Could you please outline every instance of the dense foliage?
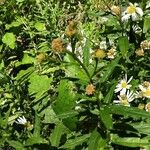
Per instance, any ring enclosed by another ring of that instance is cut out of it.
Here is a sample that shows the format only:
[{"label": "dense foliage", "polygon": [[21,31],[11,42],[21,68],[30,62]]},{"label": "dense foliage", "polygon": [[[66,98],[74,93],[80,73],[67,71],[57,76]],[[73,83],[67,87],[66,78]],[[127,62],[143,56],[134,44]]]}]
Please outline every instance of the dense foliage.
[{"label": "dense foliage", "polygon": [[79,150],[119,150],[123,149],[150,150],[150,0],[133,0],[129,1],[121,0],[77,0],[0,0],[0,149],[5,150],[43,150],[57,149],[64,150],[68,149]]}]

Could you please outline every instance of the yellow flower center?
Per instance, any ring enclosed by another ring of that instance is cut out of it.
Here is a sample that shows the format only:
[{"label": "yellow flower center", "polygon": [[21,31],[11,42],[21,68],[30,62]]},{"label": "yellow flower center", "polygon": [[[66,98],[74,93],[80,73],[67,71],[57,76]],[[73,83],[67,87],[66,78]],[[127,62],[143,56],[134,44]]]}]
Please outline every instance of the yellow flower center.
[{"label": "yellow flower center", "polygon": [[127,9],[127,13],[130,14],[132,14],[136,12],[136,6],[132,5],[134,6],[129,6]]},{"label": "yellow flower center", "polygon": [[121,102],[122,105],[127,106],[129,105],[128,99],[122,99]]},{"label": "yellow flower center", "polygon": [[127,87],[127,83],[125,81],[123,82],[122,82],[121,86],[122,88],[126,88]]},{"label": "yellow flower center", "polygon": [[100,49],[98,49],[97,51],[96,49],[95,56],[97,58],[104,58],[106,55],[104,50]]},{"label": "yellow flower center", "polygon": [[147,90],[144,92],[143,93],[145,97],[150,97],[150,89],[148,90]]}]

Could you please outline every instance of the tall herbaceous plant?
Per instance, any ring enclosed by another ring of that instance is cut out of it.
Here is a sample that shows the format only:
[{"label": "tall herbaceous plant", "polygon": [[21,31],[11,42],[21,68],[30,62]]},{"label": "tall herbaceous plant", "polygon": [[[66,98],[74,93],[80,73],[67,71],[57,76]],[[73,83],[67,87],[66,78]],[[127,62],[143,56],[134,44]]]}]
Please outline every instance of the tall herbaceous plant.
[{"label": "tall herbaceous plant", "polygon": [[132,0],[128,1],[122,0],[54,0],[0,0],[0,150],[54,150],[52,149],[68,150],[150,150],[150,0]]}]

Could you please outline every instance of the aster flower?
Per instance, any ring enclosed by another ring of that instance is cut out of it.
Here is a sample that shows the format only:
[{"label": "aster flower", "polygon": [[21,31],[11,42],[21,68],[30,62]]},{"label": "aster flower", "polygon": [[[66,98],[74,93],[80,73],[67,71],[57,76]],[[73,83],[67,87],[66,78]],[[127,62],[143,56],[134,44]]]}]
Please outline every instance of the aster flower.
[{"label": "aster flower", "polygon": [[119,100],[114,100],[114,103],[119,104],[126,106],[130,106],[130,102],[131,102],[136,98],[136,94],[135,93],[134,94],[132,90],[131,93],[128,89],[127,92],[125,94],[121,94],[117,96]]},{"label": "aster flower", "polygon": [[31,124],[29,120],[28,122],[24,116],[20,117],[16,120],[18,121],[15,121],[16,123],[22,125],[28,129],[32,129],[33,128],[33,124]]},{"label": "aster flower", "polygon": [[115,90],[115,94],[116,93],[120,91],[121,94],[125,94],[127,89],[131,89],[130,88],[132,85],[129,84],[133,77],[129,77],[131,78],[128,80],[127,79],[127,74],[125,74],[125,78],[121,80],[120,81],[117,85]]},{"label": "aster flower", "polygon": [[143,97],[150,98],[150,82],[145,81],[142,85],[139,85],[139,87],[142,93]]},{"label": "aster flower", "polygon": [[19,117],[16,122],[18,124],[24,125],[27,124],[27,121],[25,117],[23,116],[21,117]]},{"label": "aster flower", "polygon": [[122,17],[122,21],[128,21],[130,18],[130,16],[133,21],[134,21],[138,19],[138,17],[142,17],[143,15],[143,11],[140,7],[139,8],[137,3],[131,4],[133,3],[129,3],[129,5],[125,11],[123,12]]}]

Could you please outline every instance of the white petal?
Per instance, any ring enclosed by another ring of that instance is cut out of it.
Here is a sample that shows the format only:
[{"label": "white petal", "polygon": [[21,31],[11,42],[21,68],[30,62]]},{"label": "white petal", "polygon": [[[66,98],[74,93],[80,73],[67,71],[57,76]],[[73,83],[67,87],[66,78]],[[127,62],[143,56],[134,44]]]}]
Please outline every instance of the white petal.
[{"label": "white petal", "polygon": [[132,19],[133,21],[137,20],[138,16],[136,13],[132,13],[131,17],[132,15]]},{"label": "white petal", "polygon": [[126,93],[126,88],[124,88],[120,91],[120,95],[122,95]]},{"label": "white petal", "polygon": [[141,85],[139,85],[140,90],[144,92],[147,90]]},{"label": "white petal", "polygon": [[130,6],[134,6],[133,5],[130,1],[129,4]]},{"label": "white petal", "polygon": [[137,7],[136,10],[137,13],[142,17],[143,16],[143,12],[141,8]]},{"label": "white petal", "polygon": [[112,102],[116,103],[120,103],[120,100],[115,100]]},{"label": "white petal", "polygon": [[116,88],[115,91],[116,94],[118,92],[121,91],[121,88]]},{"label": "white petal", "polygon": [[123,21],[127,22],[130,18],[130,14],[128,14],[124,15],[121,19]]},{"label": "white petal", "polygon": [[127,83],[129,83],[133,78],[133,76],[131,76]]}]

